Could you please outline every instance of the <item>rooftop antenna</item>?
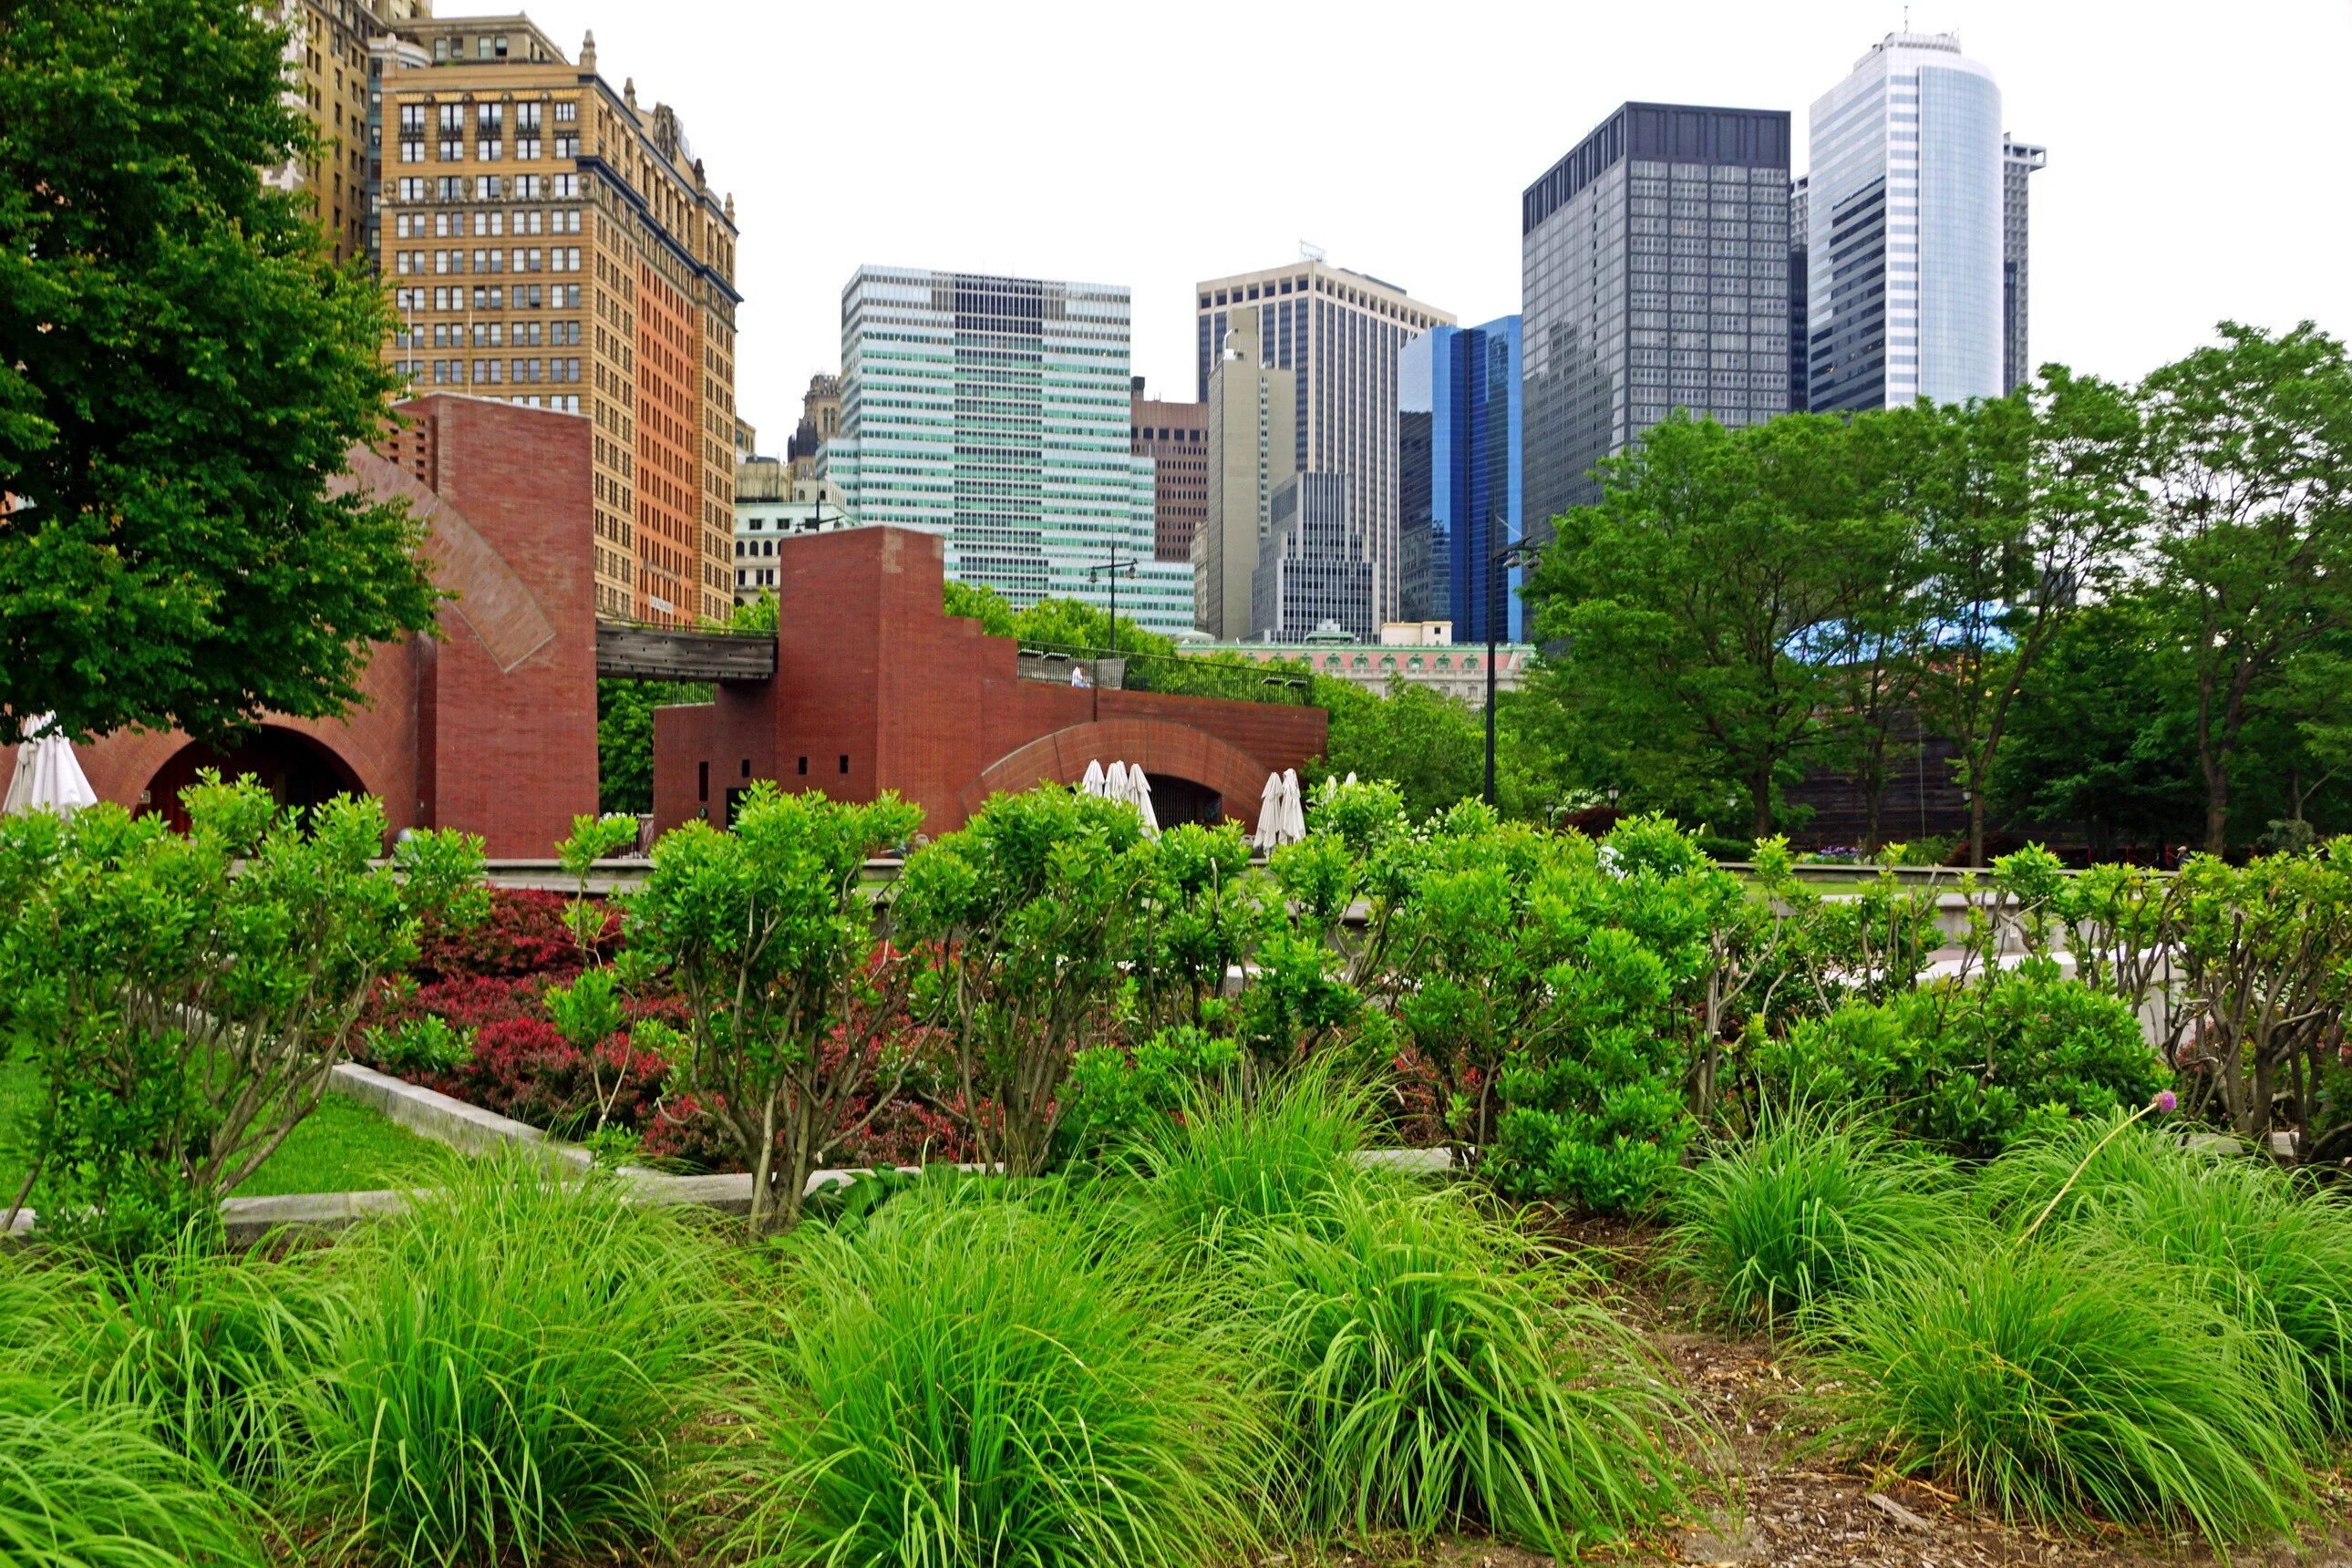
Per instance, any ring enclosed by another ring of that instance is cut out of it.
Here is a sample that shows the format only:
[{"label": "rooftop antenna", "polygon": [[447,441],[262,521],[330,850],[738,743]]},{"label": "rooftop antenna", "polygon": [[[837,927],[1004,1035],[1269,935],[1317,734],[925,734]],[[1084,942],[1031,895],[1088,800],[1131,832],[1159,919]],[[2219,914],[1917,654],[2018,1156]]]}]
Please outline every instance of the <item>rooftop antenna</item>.
[{"label": "rooftop antenna", "polygon": [[1298,247],[1302,258],[1316,263],[1323,263],[1327,258],[1325,250],[1320,247],[1302,238],[1299,242]]}]

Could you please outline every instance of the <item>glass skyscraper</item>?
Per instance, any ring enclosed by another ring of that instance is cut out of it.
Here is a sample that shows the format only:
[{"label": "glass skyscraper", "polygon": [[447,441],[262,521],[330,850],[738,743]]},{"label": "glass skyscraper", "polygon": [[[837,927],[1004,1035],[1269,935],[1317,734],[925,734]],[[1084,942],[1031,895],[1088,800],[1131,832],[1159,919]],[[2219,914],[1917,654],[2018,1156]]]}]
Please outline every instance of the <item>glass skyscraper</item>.
[{"label": "glass skyscraper", "polygon": [[1521,318],[1510,315],[1473,328],[1436,327],[1402,349],[1397,380],[1400,405],[1401,620],[1451,620],[1457,642],[1483,641],[1493,626],[1498,642],[1524,641],[1519,569],[1496,566],[1494,552],[1521,537],[1523,451]]},{"label": "glass skyscraper", "polygon": [[1552,518],[1599,495],[1590,470],[1679,407],[1736,426],[1763,420],[1789,410],[1790,117],[1786,111],[1626,103],[1523,193],[1524,501],[1530,533],[1548,538]]},{"label": "glass skyscraper", "polygon": [[1858,61],[1849,76],[1812,105],[1810,124],[1809,403],[1816,412],[1905,405],[1922,395],[1945,404],[2004,393],[2011,334],[2004,282],[2006,190],[2001,94],[1989,69],[1963,56],[1956,35],[1891,33]]},{"label": "glass skyscraper", "polygon": [[1022,607],[1051,596],[1108,606],[1113,592],[1106,565],[1122,563],[1116,595],[1120,615],[1158,632],[1188,631],[1194,618],[1190,563],[1155,561],[1153,459],[1130,452],[1129,292],[1126,288],[911,268],[862,266],[843,291],[841,431],[822,448],[823,476],[838,484],[859,523],[914,527],[946,535],[946,569],[950,579],[992,587]]}]

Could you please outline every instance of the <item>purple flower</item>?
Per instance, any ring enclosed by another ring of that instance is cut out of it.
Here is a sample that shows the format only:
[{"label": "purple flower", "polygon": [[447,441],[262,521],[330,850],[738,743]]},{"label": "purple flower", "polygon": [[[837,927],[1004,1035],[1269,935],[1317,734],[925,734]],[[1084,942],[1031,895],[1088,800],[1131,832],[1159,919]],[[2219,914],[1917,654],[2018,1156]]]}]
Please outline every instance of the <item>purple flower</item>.
[{"label": "purple flower", "polygon": [[2171,1113],[2177,1109],[2178,1101],[2176,1094],[2172,1090],[2165,1089],[2156,1094],[2151,1102],[2152,1108],[2162,1113]]}]

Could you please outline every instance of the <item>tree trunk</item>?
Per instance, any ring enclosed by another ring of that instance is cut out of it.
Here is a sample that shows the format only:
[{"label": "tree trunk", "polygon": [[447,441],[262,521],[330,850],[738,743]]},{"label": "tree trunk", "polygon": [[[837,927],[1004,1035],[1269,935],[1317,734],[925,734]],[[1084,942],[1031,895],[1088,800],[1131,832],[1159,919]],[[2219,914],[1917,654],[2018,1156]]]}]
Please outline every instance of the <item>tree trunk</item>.
[{"label": "tree trunk", "polygon": [[1968,854],[1969,867],[1979,868],[1985,866],[1985,815],[1984,792],[1972,784],[1969,793],[1969,819]]},{"label": "tree trunk", "polygon": [[1771,802],[1772,768],[1769,761],[1758,765],[1751,774],[1750,788],[1753,814],[1753,837],[1759,840],[1770,837],[1773,826]]}]

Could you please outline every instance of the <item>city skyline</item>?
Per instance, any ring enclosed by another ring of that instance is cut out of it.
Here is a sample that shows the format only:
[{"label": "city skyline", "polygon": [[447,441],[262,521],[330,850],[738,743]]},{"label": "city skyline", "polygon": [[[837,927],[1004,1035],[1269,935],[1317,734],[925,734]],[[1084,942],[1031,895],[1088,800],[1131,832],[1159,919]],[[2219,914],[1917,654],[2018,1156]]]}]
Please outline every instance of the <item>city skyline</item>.
[{"label": "city skyline", "polygon": [[[1518,8],[1472,4],[1446,14],[1451,43],[1495,73],[1476,119],[1403,114],[1400,38],[1427,38],[1428,18],[1397,6],[1367,6],[1349,28],[1312,32],[1318,69],[1275,94],[1231,63],[1234,39],[1257,36],[1271,58],[1307,46],[1306,21],[1207,3],[1196,26],[1088,20],[1074,6],[1044,6],[1002,37],[930,22],[920,5],[892,33],[893,116],[849,142],[824,132],[848,100],[823,88],[874,45],[852,13],[753,13],[705,0],[646,10],[593,0],[545,0],[524,8],[549,36],[570,42],[589,27],[646,91],[688,106],[714,184],[736,194],[742,227],[740,410],[780,452],[811,372],[836,370],[839,282],[863,262],[902,259],[1024,276],[1090,278],[1128,286],[1135,300],[1134,367],[1164,396],[1193,385],[1192,284],[1293,255],[1300,238],[1319,243],[1334,263],[1389,279],[1470,321],[1518,310],[1517,195],[1587,131],[1624,100],[1746,104],[1790,111],[1796,173],[1805,172],[1809,107],[1874,42],[1905,24],[1902,5],[1837,1],[1789,15],[1697,4],[1668,28],[1605,12],[1538,26]],[[1953,32],[2000,77],[2012,133],[2051,149],[2050,165],[2033,177],[2033,355],[2114,377],[2133,376],[2205,341],[2223,315],[2282,328],[2308,316],[2340,334],[2352,327],[2352,279],[2328,259],[2352,233],[2352,214],[2309,200],[2294,159],[2245,159],[2243,136],[2286,148],[2322,144],[2331,64],[2352,48],[2352,11],[2338,1],[2275,5],[2225,18],[1984,2],[1910,10],[1914,30]],[[1147,133],[1067,135],[1061,99],[1017,88],[1063,66],[1135,87]],[[1306,137],[1335,137],[1312,178],[1219,180],[1214,202],[1166,200],[1175,165],[1242,170],[1248,151]],[[2200,244],[2136,247],[2128,268],[2115,265],[2114,240],[2199,204],[2221,220]],[[959,85],[985,80],[1012,87],[944,137]],[[1036,171],[1028,185],[953,175],[1003,160]],[[2280,246],[2273,225],[2227,221],[2236,212],[2294,213],[2296,244]],[[515,10],[478,0],[441,0],[443,16]],[[824,155],[776,155],[784,135],[803,149],[814,134]]]}]

